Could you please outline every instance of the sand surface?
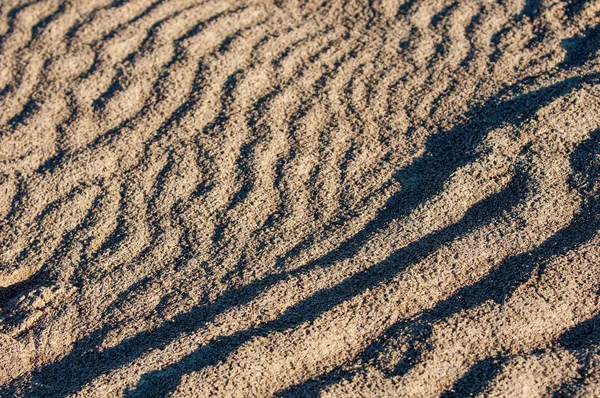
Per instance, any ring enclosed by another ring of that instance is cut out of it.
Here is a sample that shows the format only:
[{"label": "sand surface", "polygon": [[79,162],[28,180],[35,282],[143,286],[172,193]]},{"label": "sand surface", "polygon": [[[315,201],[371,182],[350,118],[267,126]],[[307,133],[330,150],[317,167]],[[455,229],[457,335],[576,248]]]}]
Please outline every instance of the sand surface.
[{"label": "sand surface", "polygon": [[223,0],[0,0],[0,395],[33,397],[276,396],[599,396],[600,392],[600,1],[588,0],[324,0],[227,1]]}]

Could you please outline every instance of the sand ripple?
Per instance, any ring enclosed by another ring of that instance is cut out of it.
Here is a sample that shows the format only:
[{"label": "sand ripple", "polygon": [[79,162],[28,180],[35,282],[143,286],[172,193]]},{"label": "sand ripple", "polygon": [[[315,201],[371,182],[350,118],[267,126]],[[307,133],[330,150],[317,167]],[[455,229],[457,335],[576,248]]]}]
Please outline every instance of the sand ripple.
[{"label": "sand ripple", "polygon": [[332,396],[588,396],[600,393],[600,5],[596,1],[378,0],[323,1],[133,0],[2,0],[0,4],[0,396]]}]

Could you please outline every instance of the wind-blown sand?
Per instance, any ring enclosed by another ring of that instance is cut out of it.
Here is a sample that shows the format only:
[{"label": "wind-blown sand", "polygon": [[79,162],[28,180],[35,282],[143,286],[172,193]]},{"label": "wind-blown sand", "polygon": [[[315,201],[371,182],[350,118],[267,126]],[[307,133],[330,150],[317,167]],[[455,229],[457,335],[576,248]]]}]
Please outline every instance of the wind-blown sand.
[{"label": "wind-blown sand", "polygon": [[50,397],[263,396],[586,396],[600,393],[600,2],[544,0],[205,1],[195,0],[0,0],[0,390],[2,396]]}]

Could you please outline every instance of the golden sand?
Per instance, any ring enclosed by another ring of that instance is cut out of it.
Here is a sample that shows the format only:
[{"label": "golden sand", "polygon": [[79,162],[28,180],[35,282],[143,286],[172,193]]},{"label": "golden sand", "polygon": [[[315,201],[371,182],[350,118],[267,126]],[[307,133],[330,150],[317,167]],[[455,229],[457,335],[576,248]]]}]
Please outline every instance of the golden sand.
[{"label": "golden sand", "polygon": [[260,396],[591,396],[600,394],[600,4],[592,0],[370,0],[333,1],[119,0],[0,0],[0,396],[49,397]]}]

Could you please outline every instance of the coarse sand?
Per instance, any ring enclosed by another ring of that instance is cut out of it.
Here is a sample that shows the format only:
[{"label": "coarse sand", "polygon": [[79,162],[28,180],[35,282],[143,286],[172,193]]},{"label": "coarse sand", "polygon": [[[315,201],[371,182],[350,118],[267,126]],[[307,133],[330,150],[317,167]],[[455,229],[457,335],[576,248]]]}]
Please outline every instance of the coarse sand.
[{"label": "coarse sand", "polygon": [[600,396],[600,1],[590,0],[247,0],[0,0],[0,397],[214,397],[277,397]]}]

